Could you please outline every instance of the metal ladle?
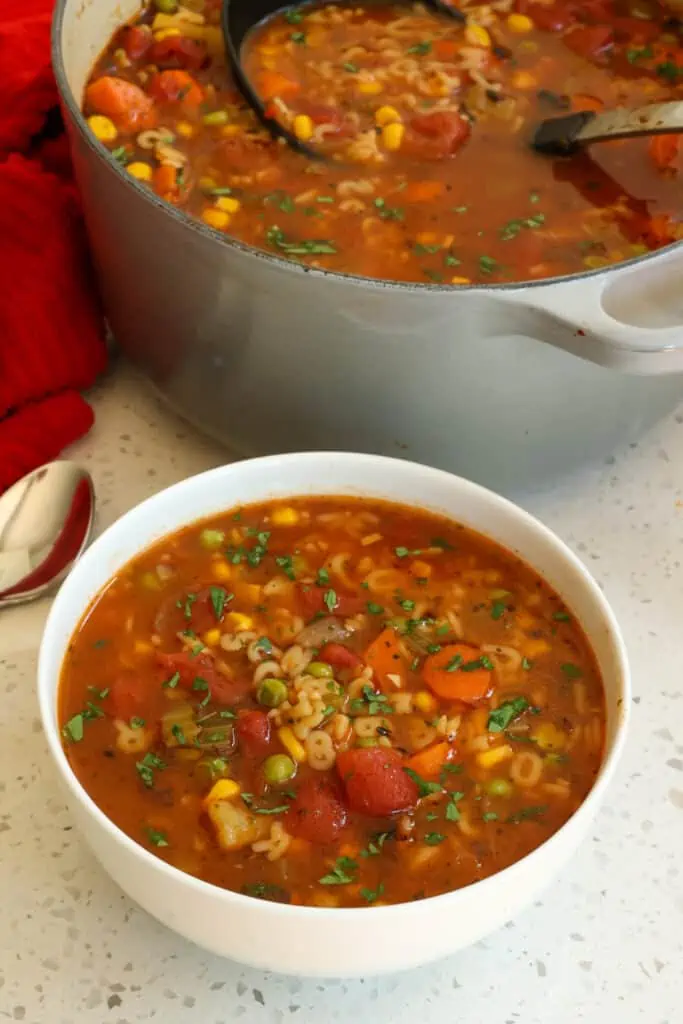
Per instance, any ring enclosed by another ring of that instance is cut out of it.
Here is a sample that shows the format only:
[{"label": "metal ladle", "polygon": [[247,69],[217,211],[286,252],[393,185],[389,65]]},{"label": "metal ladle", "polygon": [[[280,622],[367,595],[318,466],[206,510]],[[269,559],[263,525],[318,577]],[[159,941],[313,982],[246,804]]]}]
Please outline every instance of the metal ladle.
[{"label": "metal ladle", "polygon": [[552,155],[568,155],[581,148],[597,142],[683,132],[683,101],[671,101],[666,103],[650,104],[635,109],[619,108],[598,113],[589,111],[578,112],[545,120],[537,126],[531,142],[532,147],[541,153]]},{"label": "metal ladle", "polygon": [[[261,122],[273,136],[283,138],[291,148],[313,159],[325,159],[325,155],[300,140],[274,117],[270,113],[252,84],[242,64],[241,54],[244,41],[250,32],[274,15],[303,8],[324,6],[317,0],[311,0],[303,4],[284,4],[279,0],[223,0],[221,19],[227,62],[240,92]],[[465,24],[466,18],[461,11],[442,0],[422,0],[425,4],[439,14]],[[334,0],[328,0],[327,5],[334,5]]]},{"label": "metal ladle", "polygon": [[0,607],[32,601],[47,592],[64,578],[89,542],[93,525],[95,501],[92,480],[87,471],[69,461],[57,461],[44,465],[21,479],[0,496]]}]

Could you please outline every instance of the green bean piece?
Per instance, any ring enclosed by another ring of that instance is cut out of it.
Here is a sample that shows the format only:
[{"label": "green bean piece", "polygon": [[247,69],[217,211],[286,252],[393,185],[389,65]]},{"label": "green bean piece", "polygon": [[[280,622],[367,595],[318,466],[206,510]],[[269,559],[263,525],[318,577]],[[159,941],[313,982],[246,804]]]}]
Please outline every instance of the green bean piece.
[{"label": "green bean piece", "polygon": [[287,698],[288,690],[287,684],[282,680],[268,677],[263,680],[258,687],[257,696],[258,702],[267,707],[274,708],[279,706]]},{"label": "green bean piece", "polygon": [[263,765],[263,772],[266,782],[272,785],[277,785],[291,780],[296,772],[296,764],[290,757],[284,754],[277,754],[267,758]]}]

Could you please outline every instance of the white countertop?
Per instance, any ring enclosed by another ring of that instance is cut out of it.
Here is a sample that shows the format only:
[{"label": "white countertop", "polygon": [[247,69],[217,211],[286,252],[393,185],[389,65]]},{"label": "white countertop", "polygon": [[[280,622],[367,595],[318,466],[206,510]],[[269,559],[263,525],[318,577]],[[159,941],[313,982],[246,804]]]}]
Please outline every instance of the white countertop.
[{"label": "white countertop", "polygon": [[[215,958],[179,939],[128,901],[106,877],[73,831],[50,765],[37,714],[34,687],[36,653],[48,602],[0,613],[0,1020],[45,1024],[123,1024],[153,1020],[169,1024],[225,1024],[242,1019],[256,1024],[352,1022],[360,1024],[681,1024],[683,1017],[683,436],[683,416],[678,415],[600,465],[589,466],[549,491],[523,495],[520,502],[558,532],[576,551],[604,587],[624,628],[633,664],[635,704],[628,750],[592,835],[566,872],[535,906],[488,940],[436,966],[381,980],[326,984],[265,975]],[[92,434],[69,453],[92,471],[99,500],[98,529],[102,529],[135,503],[174,481],[230,458],[160,406],[130,370],[119,367],[93,396],[98,419]]]}]

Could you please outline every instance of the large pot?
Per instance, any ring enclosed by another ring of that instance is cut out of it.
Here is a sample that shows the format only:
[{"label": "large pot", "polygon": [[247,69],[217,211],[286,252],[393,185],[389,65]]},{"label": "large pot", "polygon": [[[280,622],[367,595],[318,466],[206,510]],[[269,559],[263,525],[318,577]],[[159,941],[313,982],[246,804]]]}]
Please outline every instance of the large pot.
[{"label": "large pot", "polygon": [[117,341],[179,411],[244,454],[312,448],[344,448],[410,456],[508,491],[631,438],[673,405],[683,393],[683,313],[679,279],[683,259],[679,245],[605,271],[517,286],[453,288],[383,282],[307,269],[224,238],[161,201],[124,171],[91,135],[78,109],[90,69],[118,26],[135,14],[140,0],[56,0],[52,54],[108,319]]}]

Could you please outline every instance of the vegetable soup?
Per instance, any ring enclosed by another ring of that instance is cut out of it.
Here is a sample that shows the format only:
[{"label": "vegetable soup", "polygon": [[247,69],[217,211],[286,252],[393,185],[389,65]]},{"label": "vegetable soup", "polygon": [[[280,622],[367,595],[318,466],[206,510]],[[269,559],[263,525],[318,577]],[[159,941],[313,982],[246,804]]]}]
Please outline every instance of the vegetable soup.
[{"label": "vegetable soup", "polygon": [[596,661],[572,612],[538,575],[509,552],[453,522],[420,510],[373,500],[317,498],[255,505],[222,514],[166,537],[124,567],[94,602],[71,640],[61,676],[59,713],[66,753],[77,778],[99,807],[125,832],[165,861],[205,881],[255,897],[311,906],[344,907],[403,902],[436,895],[482,880],[526,855],[560,828],[584,800],[599,770],[604,746],[605,701]]},{"label": "vegetable soup", "polygon": [[536,123],[569,110],[591,110],[681,98],[683,62],[679,24],[653,0],[503,0],[494,4],[462,3],[466,26],[416,5],[303,6],[264,23],[246,43],[244,58],[250,77],[275,116],[328,158],[313,161],[271,137],[243,102],[225,67],[218,0],[158,0],[118,32],[97,64],[85,92],[84,107],[92,131],[134,178],[213,228],[272,253],[321,268],[375,278],[450,285],[523,281],[600,268],[657,249],[683,237],[678,135],[603,144],[575,157],[552,159],[533,153],[528,143]]}]

